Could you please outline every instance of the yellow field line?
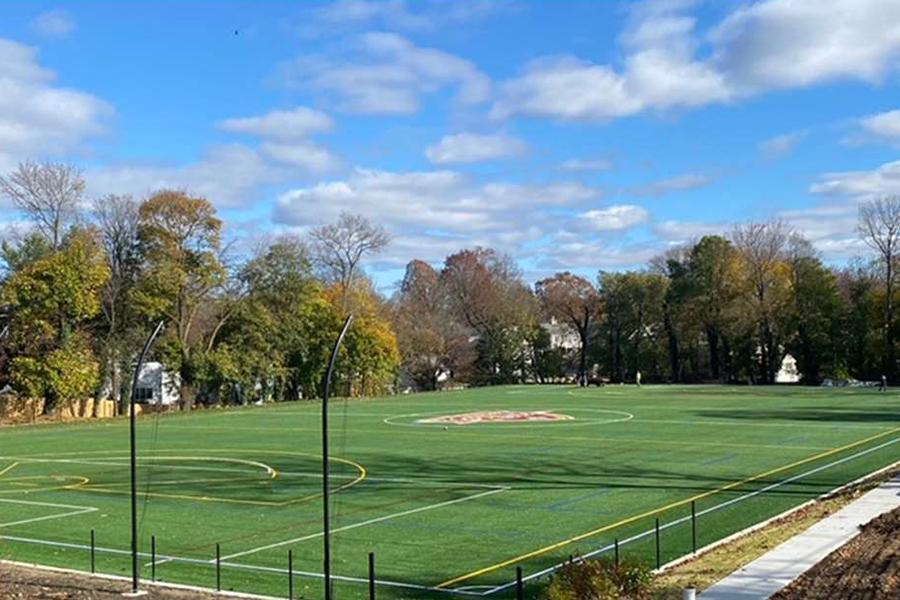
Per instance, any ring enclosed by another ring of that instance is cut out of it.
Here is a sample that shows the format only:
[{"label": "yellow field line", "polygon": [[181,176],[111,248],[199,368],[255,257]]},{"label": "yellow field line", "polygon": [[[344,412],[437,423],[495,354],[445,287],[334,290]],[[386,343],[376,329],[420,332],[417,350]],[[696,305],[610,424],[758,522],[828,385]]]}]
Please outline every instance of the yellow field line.
[{"label": "yellow field line", "polygon": [[539,556],[568,545],[610,530],[639,520],[728,490],[753,481],[850,449],[900,431],[900,426],[846,445],[829,450],[764,472],[679,501],[626,518],[619,521],[578,535],[544,547],[539,549],[463,575],[458,576],[440,583],[435,587],[444,588],[504,568],[534,557]]},{"label": "yellow field line", "polygon": [[[258,506],[268,506],[281,507],[313,500],[322,496],[322,492],[282,501],[246,500],[216,496],[203,496],[157,492],[146,492],[144,496],[207,502],[212,502]],[[330,457],[331,461],[347,464],[357,469],[358,473],[354,479],[336,488],[333,492],[340,492],[360,483],[368,477],[368,471],[364,466],[348,459],[335,457]],[[80,491],[119,494],[129,494],[127,490],[110,489],[97,484],[85,487],[79,487]],[[240,481],[252,481],[245,478],[211,480],[226,483],[232,483]],[[274,479],[280,473],[272,467],[268,467],[271,471],[270,479]],[[293,452],[276,452],[268,453],[299,454],[306,454]],[[264,449],[255,452],[267,453]],[[170,457],[158,457],[164,459]]]},{"label": "yellow field line", "polygon": [[1,477],[16,467],[20,464],[19,462],[15,462],[0,471],[0,477]]}]

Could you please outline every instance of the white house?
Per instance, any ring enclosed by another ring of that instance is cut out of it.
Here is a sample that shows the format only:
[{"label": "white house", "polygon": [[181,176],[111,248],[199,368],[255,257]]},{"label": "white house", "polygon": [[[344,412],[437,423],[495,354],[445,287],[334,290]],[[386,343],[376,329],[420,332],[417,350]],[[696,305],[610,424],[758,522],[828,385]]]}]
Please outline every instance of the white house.
[{"label": "white house", "polygon": [[541,324],[548,334],[550,339],[550,347],[554,349],[561,349],[571,351],[580,349],[581,343],[578,333],[573,327],[565,323],[559,322],[554,317],[549,321]]},{"label": "white house", "polygon": [[782,362],[780,369],[776,375],[775,380],[776,383],[797,383],[801,380],[801,375],[797,367],[796,360],[792,355],[786,354]]},{"label": "white house", "polygon": [[178,389],[180,381],[178,375],[168,372],[160,362],[147,362],[142,365],[138,378],[135,401],[139,403],[152,404],[173,405],[177,403],[179,399]]}]

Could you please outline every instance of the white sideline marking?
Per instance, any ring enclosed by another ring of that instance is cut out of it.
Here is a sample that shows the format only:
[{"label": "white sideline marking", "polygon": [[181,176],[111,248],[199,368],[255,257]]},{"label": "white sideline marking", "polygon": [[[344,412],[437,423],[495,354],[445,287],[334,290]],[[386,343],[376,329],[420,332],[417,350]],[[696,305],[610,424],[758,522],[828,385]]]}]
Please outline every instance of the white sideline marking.
[{"label": "white sideline marking", "polygon": [[[476,499],[503,492],[511,489],[507,487],[497,487],[497,488],[468,496],[387,515],[352,524],[331,530],[331,534],[338,533],[381,522],[447,506]],[[318,532],[312,534],[247,550],[222,557],[221,560],[227,560],[271,549],[305,541],[321,537],[324,533]],[[207,562],[214,562],[213,559]]]},{"label": "white sideline marking", "polygon": [[0,503],[5,503],[54,508],[71,509],[66,512],[5,523],[0,523],[0,528],[8,527],[42,521],[79,515],[97,511],[100,509],[93,507],[59,504],[30,501],[7,499],[0,499]]},{"label": "white sideline marking", "polygon": [[[779,487],[879,450],[896,443],[900,441],[900,436],[878,445],[815,468],[732,499],[697,512],[698,517],[714,512]],[[522,578],[524,583],[529,581],[551,574],[566,564],[568,560]],[[585,560],[612,550],[615,545],[609,544],[600,548],[577,557],[573,560],[578,561]],[[620,547],[648,536],[654,534],[655,530],[651,529],[620,541]],[[512,588],[517,584],[513,581],[493,588],[482,595],[488,596]],[[691,520],[691,516],[685,516],[660,526],[660,531]],[[831,493],[855,482],[850,482],[827,493]],[[785,512],[786,515],[799,507],[794,507]],[[705,548],[699,548],[697,554],[703,552]],[[721,541],[715,541],[710,546],[717,545]],[[738,533],[728,537],[736,536],[742,532]]]}]

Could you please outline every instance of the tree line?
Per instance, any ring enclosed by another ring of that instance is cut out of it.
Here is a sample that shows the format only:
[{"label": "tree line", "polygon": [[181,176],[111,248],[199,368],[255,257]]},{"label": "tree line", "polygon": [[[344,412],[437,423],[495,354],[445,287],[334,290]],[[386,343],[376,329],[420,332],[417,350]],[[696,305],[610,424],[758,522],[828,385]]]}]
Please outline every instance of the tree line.
[{"label": "tree line", "polygon": [[5,334],[0,342],[0,385],[8,384],[21,396],[45,399],[44,410],[50,411],[61,402],[89,397],[125,402],[135,359],[147,334],[159,319],[167,325],[154,353],[168,370],[178,375],[180,405],[188,410],[198,402],[205,404],[309,398],[318,395],[329,354],[346,312],[357,318],[344,343],[337,380],[345,394],[377,394],[392,390],[399,364],[399,352],[390,319],[390,307],[359,267],[360,259],[388,244],[387,233],[359,217],[344,214],[337,222],[314,229],[305,237],[281,236],[240,257],[222,241],[222,223],[209,200],[178,190],[161,190],[143,199],[113,195],[87,201],[82,173],[69,165],[27,162],[0,179],[0,190],[28,219],[30,226],[23,235],[13,236],[2,243],[3,277],[0,289]]},{"label": "tree line", "polygon": [[[0,191],[30,222],[25,232],[2,243],[0,382],[23,396],[45,399],[45,411],[64,401],[89,397],[127,401],[130,373],[145,336],[159,319],[167,325],[154,353],[170,372],[178,374],[180,406],[310,398],[319,394],[330,348],[347,313],[356,315],[339,364],[338,385],[346,394],[363,395],[464,384],[475,385],[601,377],[624,382],[640,371],[648,381],[772,383],[786,353],[795,356],[803,383],[816,384],[825,378],[896,379],[896,257],[900,231],[900,199],[887,197],[860,205],[859,235],[874,252],[840,269],[824,264],[808,241],[779,221],[740,224],[724,235],[710,235],[666,252],[638,271],[599,272],[595,280],[563,271],[529,286],[513,258],[489,248],[462,249],[437,266],[413,259],[392,298],[380,295],[360,264],[391,242],[384,229],[350,213],[303,236],[279,236],[249,251],[236,251],[222,241],[222,223],[210,201],[181,190],[160,190],[140,200],[121,194],[88,200],[81,172],[66,164],[27,162],[0,178]],[[576,341],[563,347],[553,341],[551,322]]]},{"label": "tree line", "polygon": [[[442,376],[473,384],[509,383],[521,381],[555,381],[568,377],[585,383],[591,376],[616,382],[633,381],[638,371],[647,380],[661,382],[773,383],[787,353],[794,357],[803,384],[819,384],[825,379],[897,380],[895,295],[897,254],[900,237],[900,199],[890,197],[861,203],[858,234],[874,252],[843,267],[826,266],[809,241],[780,221],[744,223],[721,235],[708,235],[655,257],[644,269],[621,272],[600,271],[595,281],[566,271],[541,280],[531,289],[511,259],[490,249],[463,250],[450,256],[438,270],[423,261],[411,261],[393,303],[403,371],[419,388],[434,389]],[[560,322],[577,342],[566,348],[553,343],[547,323]]]}]

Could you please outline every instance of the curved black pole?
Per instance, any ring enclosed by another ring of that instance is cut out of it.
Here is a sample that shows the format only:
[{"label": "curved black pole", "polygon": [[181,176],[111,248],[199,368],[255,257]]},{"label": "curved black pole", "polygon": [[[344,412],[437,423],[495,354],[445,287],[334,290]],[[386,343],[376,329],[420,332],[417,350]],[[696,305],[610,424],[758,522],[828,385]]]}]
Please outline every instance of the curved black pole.
[{"label": "curved black pole", "polygon": [[322,414],[322,433],[323,511],[323,566],[325,591],[324,600],[332,600],[329,509],[329,481],[328,408],[332,376],[340,346],[353,320],[353,314],[347,316],[340,333],[334,345],[324,383]]},{"label": "curved black pole", "polygon": [[151,346],[162,330],[165,321],[160,321],[146,341],[140,354],[133,374],[130,401],[130,443],[131,499],[131,543],[132,565],[132,593],[136,595],[139,591],[139,580],[140,576],[138,556],[137,503],[136,451],[135,400],[139,375],[146,356]]}]

